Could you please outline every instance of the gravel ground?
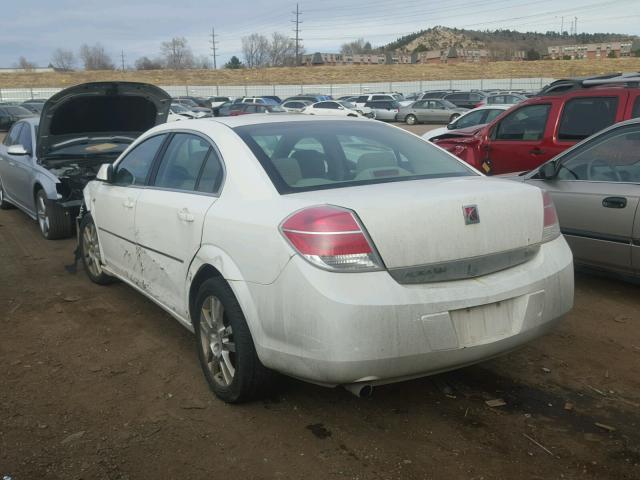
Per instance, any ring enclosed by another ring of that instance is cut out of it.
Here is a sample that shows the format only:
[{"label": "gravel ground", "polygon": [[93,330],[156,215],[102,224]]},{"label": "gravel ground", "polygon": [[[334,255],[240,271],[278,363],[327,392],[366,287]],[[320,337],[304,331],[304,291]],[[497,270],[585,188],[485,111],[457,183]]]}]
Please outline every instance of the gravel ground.
[{"label": "gravel ground", "polygon": [[[81,270],[73,275],[63,269],[72,259],[74,240],[46,241],[40,237],[36,224],[16,209],[0,212],[0,476],[9,475],[14,479],[264,479],[283,478],[416,479],[640,479],[640,297],[637,285],[577,274],[575,307],[557,330],[512,354],[451,373],[378,388],[370,399],[358,399],[341,389],[327,389],[292,380],[285,381],[279,394],[266,400],[232,407],[218,401],[208,390],[197,361],[193,336],[154,304],[123,284],[102,287],[92,284]],[[492,408],[486,400],[503,399],[506,405]]]}]

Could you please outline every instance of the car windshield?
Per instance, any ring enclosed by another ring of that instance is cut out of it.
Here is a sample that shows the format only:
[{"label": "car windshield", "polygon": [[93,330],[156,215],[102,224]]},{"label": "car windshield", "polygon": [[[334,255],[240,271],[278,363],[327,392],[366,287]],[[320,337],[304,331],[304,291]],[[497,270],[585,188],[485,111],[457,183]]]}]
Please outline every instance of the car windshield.
[{"label": "car windshield", "polygon": [[346,108],[353,109],[357,108],[356,107],[354,104],[348,101],[340,101],[338,103]]},{"label": "car windshield", "polygon": [[188,112],[188,109],[183,106],[179,104],[173,104],[172,103],[171,108],[174,112],[178,112],[182,113],[184,112]]},{"label": "car windshield", "polygon": [[409,133],[379,123],[359,121],[302,121],[265,123],[241,126],[234,129],[250,148],[264,168],[278,191],[283,194],[305,191],[389,182],[444,177],[473,176],[477,174],[462,162],[427,142]]}]

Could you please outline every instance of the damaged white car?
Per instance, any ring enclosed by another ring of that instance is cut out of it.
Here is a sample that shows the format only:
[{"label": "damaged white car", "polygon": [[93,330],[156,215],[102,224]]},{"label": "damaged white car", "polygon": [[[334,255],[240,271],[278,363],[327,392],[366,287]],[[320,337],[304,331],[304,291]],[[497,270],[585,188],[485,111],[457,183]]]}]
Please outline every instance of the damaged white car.
[{"label": "damaged white car", "polygon": [[0,146],[0,208],[18,207],[38,222],[42,235],[49,240],[71,236],[73,231],[74,219],[82,202],[82,190],[89,180],[94,178],[101,164],[113,161],[143,132],[156,125],[166,121],[171,99],[167,93],[153,85],[130,82],[95,82],[70,87],[51,97],[44,105],[41,117],[29,118],[15,123]]},{"label": "damaged white car", "polygon": [[571,252],[560,233],[552,200],[538,188],[485,176],[434,145],[396,127],[360,119],[258,114],[166,124],[146,132],[113,164],[105,165],[84,190],[86,210],[80,224],[79,251],[90,279],[103,285],[117,277],[152,299],[196,335],[200,361],[209,386],[224,401],[237,402],[257,397],[272,384],[275,371],[324,386],[341,385],[360,395],[375,386],[461,367],[510,351],[543,334],[573,306],[573,269]]}]

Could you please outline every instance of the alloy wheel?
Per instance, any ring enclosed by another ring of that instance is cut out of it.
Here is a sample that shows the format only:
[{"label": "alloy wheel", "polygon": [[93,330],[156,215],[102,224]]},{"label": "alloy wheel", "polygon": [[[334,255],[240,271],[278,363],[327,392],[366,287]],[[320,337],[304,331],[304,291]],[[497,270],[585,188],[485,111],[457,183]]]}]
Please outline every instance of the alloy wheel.
[{"label": "alloy wheel", "polygon": [[82,238],[82,251],[84,255],[85,264],[93,277],[99,277],[102,273],[100,249],[99,248],[99,243],[95,226],[91,221],[84,227]]},{"label": "alloy wheel", "polygon": [[231,325],[225,325],[225,316],[224,307],[219,299],[213,295],[205,298],[201,309],[199,327],[200,344],[207,367],[214,381],[223,387],[228,387],[233,381],[236,370],[236,350]]},{"label": "alloy wheel", "polygon": [[39,225],[42,232],[45,237],[47,237],[49,231],[50,223],[44,196],[40,195],[37,198],[37,216]]}]

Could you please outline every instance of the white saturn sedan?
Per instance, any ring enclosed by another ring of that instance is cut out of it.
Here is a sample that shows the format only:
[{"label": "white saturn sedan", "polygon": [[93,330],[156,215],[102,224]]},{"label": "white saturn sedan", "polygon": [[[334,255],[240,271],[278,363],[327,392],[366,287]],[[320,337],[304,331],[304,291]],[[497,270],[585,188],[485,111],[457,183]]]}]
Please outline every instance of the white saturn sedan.
[{"label": "white saturn sedan", "polygon": [[273,383],[277,372],[325,386],[341,385],[357,394],[371,392],[371,387],[462,367],[505,353],[545,333],[573,306],[573,268],[571,252],[560,232],[551,198],[536,187],[484,176],[457,158],[422,139],[399,128],[363,119],[258,114],[160,125],[144,133],[112,164],[104,165],[84,190],[85,204],[79,226],[79,252],[90,279],[102,285],[118,278],[150,298],[196,335],[199,358],[208,383],[221,400],[237,402],[257,397]]}]

